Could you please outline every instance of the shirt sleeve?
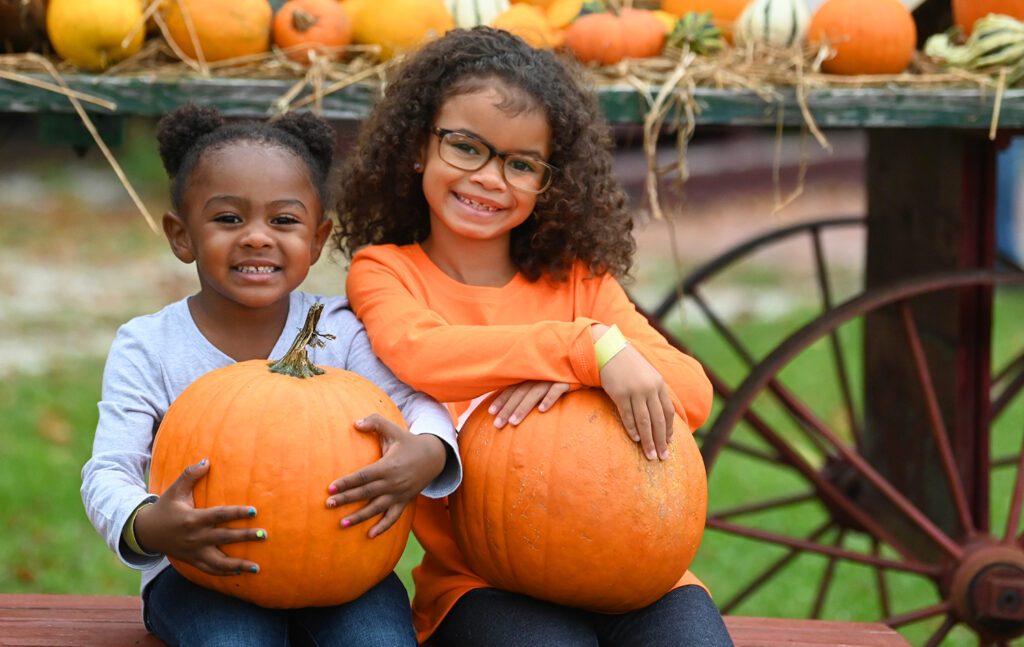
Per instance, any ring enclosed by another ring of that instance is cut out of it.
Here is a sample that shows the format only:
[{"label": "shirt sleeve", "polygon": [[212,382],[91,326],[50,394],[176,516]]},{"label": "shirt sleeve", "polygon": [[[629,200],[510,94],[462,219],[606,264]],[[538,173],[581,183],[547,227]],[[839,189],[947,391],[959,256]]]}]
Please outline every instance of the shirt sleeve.
[{"label": "shirt sleeve", "polygon": [[[600,385],[589,325],[597,322],[582,316],[571,321],[543,321],[519,325],[456,325],[431,307],[416,282],[414,272],[370,254],[356,254],[349,271],[346,290],[353,309],[366,325],[374,351],[403,381],[443,402],[460,402],[527,380],[540,380],[590,386]],[[523,308],[534,307],[524,302]]]},{"label": "shirt sleeve", "polygon": [[447,458],[444,469],[422,492],[426,497],[440,498],[453,493],[462,480],[462,464],[458,449],[455,429],[448,409],[426,394],[415,390],[397,378],[374,353],[364,329],[350,312],[355,327],[348,345],[348,356],[345,363],[346,369],[362,375],[385,391],[402,413],[411,433],[418,434],[431,434],[438,437],[445,446]]},{"label": "shirt sleeve", "polygon": [[157,500],[148,492],[146,474],[150,464],[153,438],[166,407],[157,394],[164,392],[140,342],[119,331],[107,360],[104,372],[98,422],[91,457],[83,467],[81,494],[87,516],[108,545],[128,567],[143,570],[159,564],[162,558],[139,555],[130,549],[122,538],[123,527],[134,510],[143,502]]}]

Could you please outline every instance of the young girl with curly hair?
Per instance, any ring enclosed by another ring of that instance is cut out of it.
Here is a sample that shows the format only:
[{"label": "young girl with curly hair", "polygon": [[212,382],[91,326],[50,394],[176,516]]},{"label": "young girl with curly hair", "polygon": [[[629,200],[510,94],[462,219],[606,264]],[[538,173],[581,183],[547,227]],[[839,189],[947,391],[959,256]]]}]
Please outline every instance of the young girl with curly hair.
[{"label": "young girl with curly hair", "polygon": [[[568,389],[601,387],[615,403],[627,432],[650,460],[672,460],[672,433],[690,433],[707,419],[713,394],[702,366],[667,343],[635,309],[615,277],[627,274],[635,250],[625,196],[613,175],[607,126],[600,120],[596,99],[577,71],[550,52],[533,49],[508,32],[480,27],[449,32],[412,55],[389,82],[342,167],[336,243],[351,259],[346,290],[353,307],[366,326],[375,352],[401,379],[443,401],[461,418],[489,392],[501,393],[491,407],[497,426],[515,425],[535,409],[543,413]],[[560,645],[731,645],[719,612],[698,580],[688,571],[673,590],[648,607],[616,616],[561,606],[492,587],[469,567],[455,543],[444,501],[420,501],[413,527],[426,555],[414,574],[416,588],[413,609],[419,639],[439,647]],[[673,412],[678,413],[687,429],[672,429]]]},{"label": "young girl with curly hair", "polygon": [[[352,602],[323,608],[268,609],[195,585],[169,566],[168,555],[208,573],[235,578],[260,577],[258,563],[225,555],[220,546],[244,541],[274,541],[263,529],[225,527],[231,520],[260,518],[259,511],[238,500],[237,505],[195,508],[191,491],[212,469],[209,459],[188,467],[160,497],[148,493],[146,481],[154,437],[168,407],[188,385],[205,373],[238,361],[283,357],[313,304],[323,305],[319,328],[336,336],[325,347],[309,349],[312,362],[361,373],[391,396],[410,426],[408,431],[374,414],[355,424],[358,430],[379,434],[385,455],[375,463],[323,485],[323,513],[336,516],[339,532],[385,533],[416,495],[443,496],[454,490],[461,473],[451,418],[443,405],[402,383],[374,356],[364,329],[342,297],[328,297],[297,291],[330,236],[327,181],[334,150],[334,132],[326,122],[309,114],[291,114],[265,122],[229,122],[216,109],[185,105],[162,118],[157,133],[163,164],[172,178],[171,209],[161,220],[172,251],[180,261],[197,265],[199,291],[152,314],[133,319],[119,328],[107,359],[92,457],[83,468],[82,498],[90,520],[124,564],[141,571],[145,625],[170,645],[276,645],[301,644],[363,646],[416,645],[406,589],[393,573]],[[336,512],[338,497],[368,502],[349,515]],[[336,577],[345,578],[346,564],[336,564]]]}]

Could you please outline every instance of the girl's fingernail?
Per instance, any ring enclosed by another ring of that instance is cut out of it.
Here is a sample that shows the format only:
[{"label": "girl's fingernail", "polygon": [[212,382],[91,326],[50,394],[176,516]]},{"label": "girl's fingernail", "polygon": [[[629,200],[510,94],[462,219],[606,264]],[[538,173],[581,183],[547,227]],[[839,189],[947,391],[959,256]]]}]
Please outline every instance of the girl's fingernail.
[{"label": "girl's fingernail", "polygon": [[501,418],[496,418],[494,421],[494,425],[496,428],[500,428],[504,426],[505,425],[505,421]]},{"label": "girl's fingernail", "polygon": [[260,570],[258,565],[254,565],[249,568],[249,572],[255,574],[259,573],[259,569]]},{"label": "girl's fingernail", "polygon": [[254,507],[250,507],[248,511],[248,516],[251,518],[256,516],[257,512],[256,508]]},{"label": "girl's fingernail", "polygon": [[491,405],[488,410],[488,413],[492,415],[496,413],[498,409],[496,405]]},{"label": "girl's fingernail", "polygon": [[267,534],[265,530],[261,529],[256,531],[256,535],[257,539],[264,540],[267,538]]},{"label": "girl's fingernail", "polygon": [[200,466],[204,466],[207,464],[208,460],[209,459],[203,458],[199,463]]},{"label": "girl's fingernail", "polygon": [[241,575],[241,571],[237,571],[237,570],[232,574],[237,575]]},{"label": "girl's fingernail", "polygon": [[654,460],[657,458],[657,454],[652,450],[653,451],[646,452],[645,454],[648,460]]},{"label": "girl's fingernail", "polygon": [[341,523],[343,527],[348,527],[351,525],[351,521],[348,519],[344,519]]},{"label": "girl's fingernail", "polygon": [[337,493],[338,489],[336,485],[332,484],[331,484],[328,489],[329,493],[333,495]]},{"label": "girl's fingernail", "polygon": [[666,450],[659,455],[662,461],[663,460],[668,460],[669,456],[669,454]]},{"label": "girl's fingernail", "polygon": [[357,426],[363,426],[365,423],[365,419],[359,419],[361,420],[357,420],[354,424]]},{"label": "girl's fingernail", "polygon": [[519,417],[517,415],[513,415],[509,418],[509,422],[513,425],[517,425],[520,421]]}]

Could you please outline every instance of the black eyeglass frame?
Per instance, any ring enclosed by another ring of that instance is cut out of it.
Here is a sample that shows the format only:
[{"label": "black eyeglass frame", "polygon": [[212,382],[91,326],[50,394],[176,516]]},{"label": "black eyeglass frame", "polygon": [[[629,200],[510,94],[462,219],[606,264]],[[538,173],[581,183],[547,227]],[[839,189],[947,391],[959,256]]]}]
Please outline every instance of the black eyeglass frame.
[{"label": "black eyeglass frame", "polygon": [[[441,159],[450,165],[461,170],[474,171],[481,169],[495,157],[499,158],[502,163],[502,174],[505,180],[516,189],[536,194],[540,194],[550,188],[554,174],[558,168],[536,157],[520,153],[500,151],[495,148],[488,142],[475,135],[460,130],[448,129],[434,126],[428,130],[442,141],[448,134],[456,134],[476,141],[483,145],[489,152],[489,156],[478,166],[474,168],[465,168],[456,165],[442,157]],[[543,187],[537,191],[519,186],[511,181],[506,174],[506,158],[510,155],[527,158],[547,169],[546,181]]]}]

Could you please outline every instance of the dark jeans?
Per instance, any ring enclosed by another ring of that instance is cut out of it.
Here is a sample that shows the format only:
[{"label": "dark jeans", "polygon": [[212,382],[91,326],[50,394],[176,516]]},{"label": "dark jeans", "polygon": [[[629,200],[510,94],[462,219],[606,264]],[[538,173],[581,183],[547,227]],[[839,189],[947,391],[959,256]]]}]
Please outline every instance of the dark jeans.
[{"label": "dark jeans", "polygon": [[319,647],[334,645],[349,647],[415,647],[416,643],[407,591],[394,572],[356,600],[339,606],[284,610],[264,608],[193,584],[172,568],[166,568],[147,588],[145,596],[145,617],[147,628],[173,647],[232,647],[308,645]]},{"label": "dark jeans", "polygon": [[703,588],[691,585],[674,589],[650,606],[624,614],[609,615],[561,606],[522,595],[489,588],[475,589],[461,597],[429,640],[431,647],[670,647],[729,647],[733,645],[717,607]]}]

